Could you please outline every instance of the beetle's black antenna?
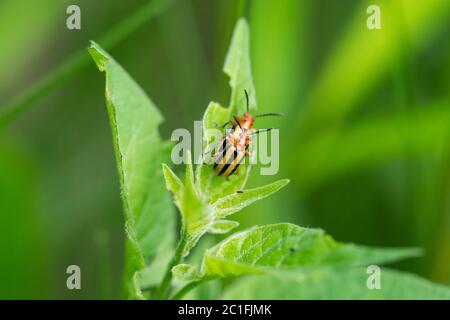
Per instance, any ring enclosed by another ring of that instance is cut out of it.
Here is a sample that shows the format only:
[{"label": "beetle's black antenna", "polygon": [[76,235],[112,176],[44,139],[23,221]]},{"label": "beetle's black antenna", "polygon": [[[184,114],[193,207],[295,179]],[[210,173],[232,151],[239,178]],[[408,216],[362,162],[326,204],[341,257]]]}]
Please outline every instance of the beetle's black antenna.
[{"label": "beetle's black antenna", "polygon": [[259,134],[263,132],[268,132],[274,129],[275,128],[269,128],[265,129],[260,129],[253,132],[248,135],[255,135]]},{"label": "beetle's black antenna", "polygon": [[246,101],[247,113],[249,112],[249,97],[246,89],[244,89],[245,97],[246,97]]},{"label": "beetle's black antenna", "polygon": [[266,114],[261,114],[253,116],[256,118],[257,117],[261,117],[276,116],[284,116],[284,113],[264,113]]},{"label": "beetle's black antenna", "polygon": [[243,131],[243,130],[239,121],[240,120],[236,118],[238,117],[234,116],[234,119],[237,124],[242,131]]}]

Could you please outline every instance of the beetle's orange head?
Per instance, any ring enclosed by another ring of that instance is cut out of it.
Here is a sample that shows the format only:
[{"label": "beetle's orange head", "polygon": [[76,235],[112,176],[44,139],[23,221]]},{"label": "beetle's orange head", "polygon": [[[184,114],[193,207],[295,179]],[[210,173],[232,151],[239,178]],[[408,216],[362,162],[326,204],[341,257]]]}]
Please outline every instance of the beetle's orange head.
[{"label": "beetle's orange head", "polygon": [[249,113],[245,113],[241,120],[241,126],[248,130],[252,129],[254,124],[254,117]]}]

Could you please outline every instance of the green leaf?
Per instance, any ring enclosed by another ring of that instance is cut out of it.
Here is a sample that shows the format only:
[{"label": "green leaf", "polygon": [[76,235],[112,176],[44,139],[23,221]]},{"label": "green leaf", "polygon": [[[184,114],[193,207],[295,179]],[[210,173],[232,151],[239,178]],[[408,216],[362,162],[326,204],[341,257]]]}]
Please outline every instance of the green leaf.
[{"label": "green leaf", "polygon": [[418,256],[421,252],[416,249],[384,249],[342,244],[335,241],[321,230],[304,228],[288,223],[282,223],[252,228],[248,230],[234,234],[209,250],[205,254],[202,266],[202,272],[205,277],[226,277],[247,274],[256,274],[271,273],[275,271],[286,271],[295,274],[307,273],[315,271],[319,268],[339,268],[361,266],[377,263],[387,263],[409,257]]},{"label": "green leaf", "polygon": [[[244,89],[249,93],[249,103],[252,108],[256,108],[256,97],[251,73],[249,47],[249,32],[246,20],[240,19],[237,24],[233,34],[231,45],[227,55],[224,70],[230,76],[231,96],[229,108],[225,108],[214,102],[210,103],[203,117],[203,128],[202,145],[205,152],[200,159],[201,163],[195,169],[195,176],[190,152],[186,152],[186,174],[183,182],[164,164],[163,170],[167,188],[172,192],[181,215],[181,237],[174,258],[171,263],[171,271],[179,276],[189,273],[185,266],[178,265],[190,252],[204,234],[209,233],[226,233],[238,226],[237,222],[223,219],[224,217],[236,212],[256,201],[264,198],[275,192],[288,183],[288,180],[282,180],[264,187],[243,191],[250,171],[250,165],[245,163],[240,166],[237,174],[227,177],[217,176],[209,162],[211,152],[226,132],[220,127],[230,121],[233,114],[246,111]],[[159,298],[166,298],[169,293],[172,273],[168,272],[164,277],[158,294]],[[203,277],[197,281],[193,280],[175,296],[181,296],[195,286],[197,282],[204,282]],[[218,137],[211,134],[212,129],[222,129]]]},{"label": "green leaf", "polygon": [[347,300],[362,299],[450,299],[450,288],[432,283],[415,275],[392,270],[385,268],[381,268],[380,289],[368,289],[367,282],[370,275],[365,269],[355,268],[354,269],[326,272],[304,279],[295,279],[278,275],[258,276],[249,276],[235,282],[225,290],[221,298],[226,299],[297,299],[343,299]]},{"label": "green leaf", "polygon": [[249,97],[249,105],[250,109],[256,109],[256,95],[252,77],[249,46],[250,46],[249,28],[245,19],[241,18],[238,21],[235,27],[229,50],[226,57],[223,70],[230,78],[230,85],[232,89],[229,113],[229,118],[238,111],[245,112],[246,108],[246,103],[244,94],[244,90],[247,90]]},{"label": "green leaf", "polygon": [[[185,299],[195,300],[198,299],[205,300],[216,299],[220,296],[221,288],[220,280],[215,281],[203,281],[195,286],[184,298]],[[203,259],[204,252],[209,248],[213,246],[217,241],[216,236],[212,235],[207,235],[201,239],[199,243],[195,247],[192,252],[187,259],[187,263],[188,263],[197,267],[197,276],[201,274],[198,266],[200,266]],[[184,287],[188,283],[196,282],[201,279],[195,277],[183,282],[179,283],[178,290]]]},{"label": "green leaf", "polygon": [[216,234],[224,234],[239,226],[239,224],[237,221],[225,220],[216,220],[208,230],[209,233]]},{"label": "green leaf", "polygon": [[175,237],[169,236],[165,241],[161,243],[157,253],[152,262],[144,269],[139,272],[139,276],[140,286],[143,289],[152,291],[152,294],[156,292],[157,287],[160,283],[165,271],[171,260],[174,252],[173,252]]},{"label": "green leaf", "polygon": [[163,172],[166,183],[166,185],[167,189],[173,193],[178,200],[181,196],[183,192],[184,187],[181,181],[169,167],[165,164],[163,164]]},{"label": "green leaf", "polygon": [[207,231],[209,227],[213,222],[214,216],[211,206],[202,200],[195,184],[192,163],[190,159],[190,153],[188,153],[189,161],[186,165],[185,186],[181,204],[179,207],[182,219],[182,227],[186,236],[186,244],[182,255],[187,256],[192,248]]},{"label": "green leaf", "polygon": [[289,179],[283,179],[267,185],[257,188],[249,189],[242,193],[235,193],[220,199],[214,203],[214,207],[216,216],[222,218],[234,213],[240,210],[256,201],[264,198],[269,196],[277,191],[289,183]]},{"label": "green leaf", "polygon": [[[191,250],[202,236],[207,232],[214,233],[225,233],[238,226],[238,223],[230,220],[223,220],[223,218],[236,212],[256,201],[264,198],[274,193],[287,184],[289,180],[285,179],[262,187],[243,191],[242,193],[226,194],[221,198],[214,202],[208,195],[201,192],[194,178],[193,170],[191,160],[186,166],[186,171],[184,184],[181,184],[181,180],[164,164],[163,169],[167,188],[174,193],[175,201],[181,215],[184,246],[182,253],[183,257],[187,256]],[[221,177],[217,177],[222,179],[223,184],[227,184],[226,178]],[[187,158],[190,159],[191,155],[188,151]]]},{"label": "green leaf", "polygon": [[141,273],[139,272],[134,272],[134,273],[131,279],[131,284],[128,285],[129,290],[128,295],[131,298],[138,300],[145,300],[146,298],[143,293],[141,289]]},{"label": "green leaf", "polygon": [[[195,177],[190,152],[187,157],[186,173],[184,183],[164,164],[163,169],[167,188],[174,194],[175,202],[181,214],[183,243],[182,257],[185,257],[205,233],[226,233],[237,226],[237,222],[221,219],[238,211],[256,201],[264,198],[275,192],[288,183],[288,180],[281,180],[264,187],[246,190],[242,193],[235,193],[244,189],[250,170],[250,165],[242,164],[238,173],[227,178],[216,175],[211,164],[207,163],[206,158],[195,168]],[[244,113],[246,109],[244,89],[248,90],[251,108],[256,108],[256,97],[251,73],[249,47],[249,32],[247,22],[241,18],[236,25],[223,70],[229,75],[232,94],[229,108],[225,108],[215,102],[210,102],[203,117],[203,142],[204,150],[210,150],[217,143],[209,133],[213,129],[217,130],[222,125],[230,120],[232,115],[239,111]]]},{"label": "green leaf", "polygon": [[[216,175],[211,165],[205,163],[197,166],[196,171],[196,185],[203,198],[207,201],[212,203],[222,196],[234,193],[244,188],[249,175],[251,166],[247,164],[242,164],[237,174],[231,176],[227,179]],[[230,120],[228,109],[221,106],[217,103],[211,101],[203,117],[203,128],[204,132],[203,141],[205,147],[204,150],[208,151],[212,149],[218,141],[214,141],[208,134],[208,130],[215,129],[217,130],[218,126],[222,125]],[[205,155],[206,161],[209,160],[208,155]]]},{"label": "green leaf", "polygon": [[[236,24],[229,49],[227,53],[223,70],[230,77],[231,96],[228,108],[224,108],[220,104],[213,102],[209,104],[203,118],[203,129],[206,134],[209,129],[217,129],[231,119],[234,114],[246,112],[246,103],[244,90],[247,90],[249,97],[249,105],[250,109],[256,109],[256,94],[251,71],[250,54],[250,49],[249,45],[250,41],[249,28],[245,19],[241,18]],[[209,168],[201,165],[197,169],[197,174],[199,186],[203,191],[207,191],[210,197],[214,197],[216,193],[226,187],[230,193],[237,191],[244,186],[249,173],[250,166],[243,165],[238,175],[231,177],[224,187],[223,179],[218,178]],[[208,150],[213,142],[208,135],[204,135],[203,142]]]},{"label": "green leaf", "polygon": [[161,187],[164,183],[160,164],[168,158],[168,144],[162,141],[159,135],[158,128],[163,119],[159,111],[145,93],[117,62],[97,44],[92,42],[88,50],[100,70],[106,73],[106,102],[111,125],[121,188],[122,197],[125,213],[127,258],[126,259],[126,281],[129,296],[141,298],[137,284],[137,272],[145,267],[157,253],[161,243],[165,242],[172,235],[174,223],[169,195]]},{"label": "green leaf", "polygon": [[172,268],[172,272],[175,278],[186,281],[195,281],[201,278],[197,267],[189,264],[178,264]]},{"label": "green leaf", "polygon": [[183,257],[187,256],[192,248],[198,241],[202,235],[206,233],[209,225],[213,224],[213,217],[212,208],[200,198],[199,192],[195,184],[191,156],[189,150],[187,156],[188,162],[186,165],[186,171],[184,185],[181,181],[164,163],[163,169],[167,187],[170,191],[174,193],[175,201],[181,215],[182,231],[184,246],[181,255]]},{"label": "green leaf", "polygon": [[[240,18],[235,26],[230,46],[227,53],[223,70],[230,77],[231,96],[229,106],[230,107],[226,108],[215,102],[210,102],[204,114],[202,123],[204,132],[203,139],[204,150],[211,150],[218,141],[212,140],[212,136],[208,136],[208,131],[212,129],[220,129],[220,126],[231,120],[234,114],[246,112],[246,103],[244,90],[247,90],[249,97],[249,105],[250,109],[256,109],[256,94],[251,71],[250,54],[250,37],[248,24],[245,19]],[[197,186],[202,195],[209,202],[213,202],[224,195],[231,194],[244,188],[249,175],[251,166],[247,164],[242,164],[237,175],[230,176],[228,180],[224,181],[223,177],[219,177],[215,174],[210,165],[204,165],[202,164],[196,167],[196,180]]]},{"label": "green leaf", "polygon": [[[250,54],[250,41],[249,28],[245,19],[241,18],[236,24],[229,49],[227,53],[223,70],[230,77],[231,96],[228,108],[224,108],[219,103],[211,102],[208,106],[203,117],[203,142],[205,150],[209,150],[219,141],[213,141],[211,136],[208,135],[208,130],[217,129],[231,119],[234,114],[246,112],[246,103],[244,90],[247,90],[249,97],[249,105],[250,109],[256,109],[256,94],[251,71]],[[200,191],[209,202],[213,202],[225,194],[230,194],[242,189],[245,185],[250,171],[250,165],[242,164],[238,174],[231,176],[226,182],[222,177],[218,177],[210,167],[209,165],[199,165],[196,169],[197,186]]]}]

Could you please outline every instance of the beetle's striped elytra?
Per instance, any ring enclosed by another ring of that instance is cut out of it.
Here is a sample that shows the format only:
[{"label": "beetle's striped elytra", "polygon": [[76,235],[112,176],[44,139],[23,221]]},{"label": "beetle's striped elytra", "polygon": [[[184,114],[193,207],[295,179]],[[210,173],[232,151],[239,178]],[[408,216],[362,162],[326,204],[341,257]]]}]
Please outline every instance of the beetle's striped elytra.
[{"label": "beetle's striped elytra", "polygon": [[254,122],[256,117],[275,116],[280,116],[283,114],[277,113],[270,113],[253,116],[249,112],[249,102],[247,90],[244,90],[247,104],[247,112],[241,117],[234,115],[232,120],[223,125],[222,127],[229,125],[233,126],[226,133],[217,145],[216,150],[213,150],[212,154],[214,161],[213,169],[218,176],[223,176],[227,177],[233,174],[237,174],[240,166],[246,157],[250,157],[251,155],[249,149],[252,142],[252,135],[258,134],[262,132],[266,132],[272,130],[272,128],[257,130],[254,129]]}]

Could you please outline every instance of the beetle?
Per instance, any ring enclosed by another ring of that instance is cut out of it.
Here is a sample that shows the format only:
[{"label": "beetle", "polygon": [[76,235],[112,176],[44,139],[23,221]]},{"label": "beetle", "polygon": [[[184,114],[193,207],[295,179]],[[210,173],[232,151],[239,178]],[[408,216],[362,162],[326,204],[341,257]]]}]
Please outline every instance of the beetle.
[{"label": "beetle", "polygon": [[268,132],[274,128],[270,128],[257,130],[254,129],[254,122],[256,117],[279,116],[284,115],[280,113],[267,113],[254,116],[249,113],[249,99],[247,91],[245,89],[244,91],[246,99],[247,112],[241,117],[234,115],[233,120],[229,121],[222,126],[223,129],[228,125],[232,126],[230,130],[227,130],[225,136],[221,139],[212,155],[214,159],[213,169],[218,176],[223,176],[227,177],[238,173],[238,168],[244,159],[251,156],[249,149],[252,142],[252,135],[258,134],[264,132]]}]

